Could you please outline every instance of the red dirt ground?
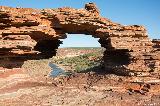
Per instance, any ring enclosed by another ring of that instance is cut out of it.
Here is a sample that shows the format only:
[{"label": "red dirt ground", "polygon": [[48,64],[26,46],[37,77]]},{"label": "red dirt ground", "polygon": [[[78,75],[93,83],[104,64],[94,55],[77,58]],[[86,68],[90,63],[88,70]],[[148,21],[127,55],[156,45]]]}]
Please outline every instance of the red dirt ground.
[{"label": "red dirt ground", "polygon": [[153,106],[160,106],[160,78],[147,77],[143,78],[139,77],[131,77],[117,76],[113,74],[100,75],[95,73],[77,74],[67,77],[50,78],[48,77],[37,77],[33,78],[25,73],[25,69],[15,69],[11,70],[1,70],[0,77],[0,106],[53,106],[57,105],[72,106],[100,106]]}]

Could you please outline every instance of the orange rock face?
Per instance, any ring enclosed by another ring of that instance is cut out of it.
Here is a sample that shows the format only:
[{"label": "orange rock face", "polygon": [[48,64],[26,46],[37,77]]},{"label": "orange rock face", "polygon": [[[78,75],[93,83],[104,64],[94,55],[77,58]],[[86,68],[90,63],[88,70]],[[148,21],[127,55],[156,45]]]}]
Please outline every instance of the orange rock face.
[{"label": "orange rock face", "polygon": [[[156,40],[151,41],[148,37],[146,30],[143,26],[135,25],[130,26],[126,26],[113,22],[106,18],[100,16],[100,12],[94,3],[87,3],[84,9],[63,8],[53,9],[42,9],[42,10],[26,8],[22,8],[0,7],[0,62],[7,58],[8,59],[4,61],[14,61],[15,59],[23,62],[28,59],[34,59],[49,58],[56,54],[56,50],[62,42],[58,39],[66,39],[66,33],[73,34],[81,34],[92,35],[96,38],[100,38],[99,41],[102,47],[106,48],[106,51],[104,53],[105,69],[109,71],[114,71],[121,74],[128,75],[144,75],[147,73],[160,71],[160,52],[159,48],[160,42]],[[7,64],[1,64],[5,66]]]}]

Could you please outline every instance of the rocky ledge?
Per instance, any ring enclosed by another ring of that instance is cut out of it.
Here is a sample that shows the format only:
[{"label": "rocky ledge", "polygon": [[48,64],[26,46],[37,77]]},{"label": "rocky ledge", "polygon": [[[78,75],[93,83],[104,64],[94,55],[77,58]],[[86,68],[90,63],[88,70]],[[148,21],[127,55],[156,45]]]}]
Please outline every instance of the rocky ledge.
[{"label": "rocky ledge", "polygon": [[14,8],[2,6],[0,8],[0,66],[10,68],[17,67],[21,67],[24,61],[31,59],[36,59],[49,58],[56,54],[56,51],[59,45],[62,43],[59,39],[64,39],[67,37],[66,33],[73,34],[82,34],[91,35],[96,38],[100,38],[99,42],[106,50],[104,53],[105,71],[113,71],[118,74],[125,75],[130,75],[141,76],[148,75],[152,73],[160,72],[160,52],[159,48],[160,42],[159,40],[153,40],[149,39],[147,33],[146,29],[142,26],[136,25],[126,26],[116,23],[115,23],[108,19],[101,16],[100,12],[94,3],[89,3],[85,5],[85,8],[80,9],[76,9],[67,7],[55,9],[42,9],[42,10],[27,8]]}]

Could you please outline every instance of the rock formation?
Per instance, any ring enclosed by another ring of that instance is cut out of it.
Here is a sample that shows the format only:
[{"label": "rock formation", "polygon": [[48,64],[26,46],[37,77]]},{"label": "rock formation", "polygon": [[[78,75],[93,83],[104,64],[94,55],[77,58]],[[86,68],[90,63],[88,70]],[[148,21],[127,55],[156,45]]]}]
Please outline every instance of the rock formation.
[{"label": "rock formation", "polygon": [[[94,3],[87,3],[84,9],[76,9],[65,7],[66,8],[50,9],[42,9],[42,10],[26,8],[14,8],[1,6],[0,9],[0,65],[5,67],[17,66],[22,64],[22,62],[28,59],[34,59],[49,58],[56,54],[56,50],[62,42],[58,39],[63,39],[67,38],[66,33],[73,34],[82,34],[91,35],[96,38],[100,38],[99,41],[102,47],[106,48],[106,51],[104,53],[105,71],[113,71],[120,74],[127,75],[144,75],[148,74],[152,72],[156,72],[160,71],[160,40],[149,40],[146,29],[142,26],[136,25],[126,26],[113,22],[106,18],[100,16],[100,12]],[[16,64],[14,63],[16,59]]]}]

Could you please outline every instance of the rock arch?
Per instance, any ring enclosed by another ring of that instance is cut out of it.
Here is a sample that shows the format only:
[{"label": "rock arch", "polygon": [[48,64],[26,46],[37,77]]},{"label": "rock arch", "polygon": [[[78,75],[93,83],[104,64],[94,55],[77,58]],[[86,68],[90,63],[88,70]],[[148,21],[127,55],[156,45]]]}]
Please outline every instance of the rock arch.
[{"label": "rock arch", "polygon": [[96,38],[100,38],[99,41],[102,47],[106,48],[106,51],[104,53],[105,69],[111,71],[125,75],[141,75],[145,73],[155,72],[160,70],[160,59],[159,40],[149,40],[146,30],[143,26],[135,25],[130,26],[126,26],[116,23],[115,23],[108,19],[100,16],[100,12],[94,3],[87,3],[84,9],[76,9],[65,7],[66,8],[50,9],[42,9],[42,10],[26,8],[14,8],[1,6],[0,9],[0,55],[0,61],[4,61],[4,58],[15,59],[15,58],[20,59],[24,61],[28,59],[32,59],[49,58],[55,54],[58,47],[60,43],[61,43],[59,39],[66,39],[66,33],[73,34],[81,34],[92,35]]}]

